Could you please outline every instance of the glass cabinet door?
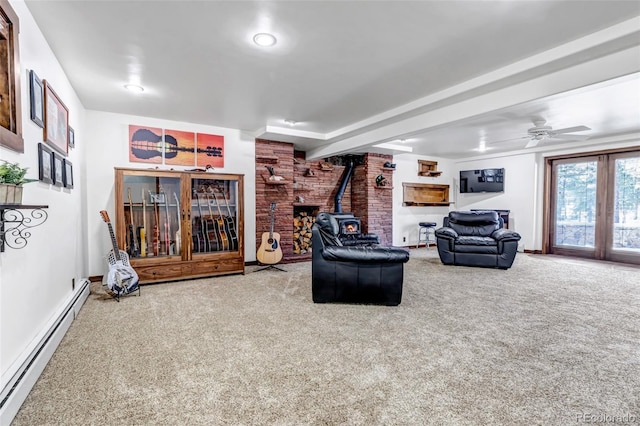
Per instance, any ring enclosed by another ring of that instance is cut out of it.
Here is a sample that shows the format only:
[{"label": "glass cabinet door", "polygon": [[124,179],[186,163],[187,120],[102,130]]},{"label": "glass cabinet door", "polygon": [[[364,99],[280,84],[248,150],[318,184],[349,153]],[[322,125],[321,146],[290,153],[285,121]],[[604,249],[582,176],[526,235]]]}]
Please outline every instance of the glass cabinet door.
[{"label": "glass cabinet door", "polygon": [[123,175],[123,196],[124,216],[126,227],[126,250],[130,257],[137,258],[147,258],[161,256],[180,256],[182,252],[180,205],[180,178],[171,176]]},{"label": "glass cabinet door", "polygon": [[210,179],[197,177],[191,179],[191,216],[192,238],[192,254],[197,254],[219,252],[234,252],[239,250],[238,237],[238,180]]}]

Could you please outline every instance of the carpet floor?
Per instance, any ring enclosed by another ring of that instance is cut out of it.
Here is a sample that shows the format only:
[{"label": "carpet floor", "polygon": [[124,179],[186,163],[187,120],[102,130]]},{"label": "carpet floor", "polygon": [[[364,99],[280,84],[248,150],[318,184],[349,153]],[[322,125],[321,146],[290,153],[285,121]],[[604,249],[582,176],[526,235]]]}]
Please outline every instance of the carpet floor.
[{"label": "carpet floor", "polygon": [[281,265],[287,272],[269,270],[251,273],[256,267],[247,267],[247,274],[143,286],[141,296],[124,297],[119,303],[105,295],[99,283],[93,283],[91,295],[14,420],[13,425],[419,425],[574,424],[616,419],[640,420],[640,269],[607,263],[519,253],[511,270],[442,266],[435,250],[413,249],[405,270],[403,301],[398,307],[312,303],[310,262]]}]

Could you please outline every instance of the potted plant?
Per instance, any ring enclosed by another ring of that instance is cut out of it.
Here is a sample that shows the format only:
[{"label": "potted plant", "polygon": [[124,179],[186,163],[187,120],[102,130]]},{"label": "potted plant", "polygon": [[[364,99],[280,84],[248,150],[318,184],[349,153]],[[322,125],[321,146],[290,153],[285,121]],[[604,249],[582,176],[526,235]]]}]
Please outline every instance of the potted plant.
[{"label": "potted plant", "polygon": [[0,204],[21,204],[22,200],[22,184],[36,181],[36,179],[29,179],[25,178],[28,168],[23,168],[17,163],[12,163],[2,160],[4,164],[0,164]]}]

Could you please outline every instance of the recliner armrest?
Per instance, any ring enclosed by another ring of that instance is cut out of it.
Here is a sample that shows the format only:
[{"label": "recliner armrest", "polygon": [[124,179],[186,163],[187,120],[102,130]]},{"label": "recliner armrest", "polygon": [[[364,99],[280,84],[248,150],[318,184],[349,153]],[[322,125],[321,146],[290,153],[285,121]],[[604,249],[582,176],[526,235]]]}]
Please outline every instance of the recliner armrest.
[{"label": "recliner armrest", "polygon": [[398,247],[344,246],[325,246],[322,250],[322,255],[325,260],[332,261],[354,262],[363,263],[406,263],[409,259],[409,253],[406,249]]},{"label": "recliner armrest", "polygon": [[510,241],[519,241],[522,237],[517,232],[511,231],[507,229],[502,228],[497,230],[492,233],[491,237],[498,241],[503,241],[501,242]]},{"label": "recliner armrest", "polygon": [[458,238],[458,234],[454,229],[447,227],[441,227],[443,228],[436,229],[435,232],[435,236],[438,237],[450,239],[454,239]]}]

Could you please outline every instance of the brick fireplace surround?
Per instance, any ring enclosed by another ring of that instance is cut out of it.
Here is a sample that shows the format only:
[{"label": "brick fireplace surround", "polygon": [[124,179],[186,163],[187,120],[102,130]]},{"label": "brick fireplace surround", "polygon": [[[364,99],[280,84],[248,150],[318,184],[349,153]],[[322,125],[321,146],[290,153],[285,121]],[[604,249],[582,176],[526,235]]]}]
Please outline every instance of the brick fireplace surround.
[{"label": "brick fireplace surround", "polygon": [[[256,251],[260,245],[262,233],[269,231],[270,203],[277,202],[274,231],[279,233],[284,262],[291,262],[309,260],[312,254],[293,254],[294,213],[302,211],[315,214],[322,211],[335,212],[335,197],[342,178],[345,166],[333,165],[332,170],[324,170],[319,167],[320,160],[306,161],[304,152],[294,151],[293,144],[257,139],[255,144],[256,168]],[[360,219],[363,233],[374,233],[379,235],[381,245],[392,245],[392,202],[393,170],[383,168],[384,162],[392,162],[392,156],[368,153],[364,155],[364,164],[355,167],[342,199],[342,212],[351,212]],[[272,168],[275,175],[284,177],[284,181],[273,183],[268,180],[270,173],[267,166]],[[388,182],[385,187],[377,187],[375,180],[379,174],[383,174]]]}]

